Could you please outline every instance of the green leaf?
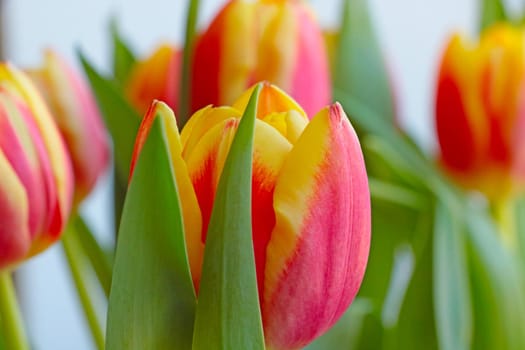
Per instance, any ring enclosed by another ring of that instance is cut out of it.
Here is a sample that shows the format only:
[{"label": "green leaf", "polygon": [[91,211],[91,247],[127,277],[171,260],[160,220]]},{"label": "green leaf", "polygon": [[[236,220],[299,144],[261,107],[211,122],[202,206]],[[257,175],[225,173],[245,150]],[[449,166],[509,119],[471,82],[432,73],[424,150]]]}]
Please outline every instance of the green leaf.
[{"label": "green leaf", "polygon": [[343,91],[377,113],[385,124],[393,124],[396,112],[389,76],[384,60],[383,55],[376,36],[366,0],[345,0],[343,18],[338,47],[336,52],[335,67],[334,87]]},{"label": "green leaf", "polygon": [[502,243],[497,232],[488,218],[486,212],[481,213],[471,210],[466,217],[466,222],[468,229],[468,241],[474,317],[474,336],[472,348],[478,350],[501,349],[514,350],[525,349],[525,334],[522,329],[525,322],[525,291],[521,264],[516,258]]},{"label": "green leaf", "polygon": [[186,18],[186,23],[185,44],[183,54],[182,70],[181,74],[178,118],[179,128],[181,130],[191,116],[191,83],[192,65],[196,35],[197,20],[199,12],[200,0],[189,0],[188,11]]},{"label": "green leaf", "polygon": [[75,222],[75,218],[72,218],[64,230],[61,241],[67,263],[71,276],[73,282],[88,325],[91,333],[92,339],[97,350],[104,350],[104,333],[100,316],[96,309],[96,289],[97,285],[90,283],[94,279],[92,267],[89,263],[86,254],[79,242],[79,236],[76,231]]},{"label": "green leaf", "polygon": [[386,182],[375,178],[369,177],[369,185],[372,199],[387,201],[392,203],[414,209],[420,208],[425,199],[420,194],[415,191],[400,186],[394,183]]},{"label": "green leaf", "polygon": [[[372,237],[370,253],[366,273],[361,287],[359,292],[359,296],[367,298],[373,303],[375,309],[380,313],[385,299],[389,289],[389,285],[391,281],[391,273],[394,267],[396,252],[400,246],[405,246],[410,242],[414,233],[418,232],[419,222],[419,212],[407,207],[396,204],[389,201],[383,201],[373,197],[372,204]],[[395,226],[395,235],[392,231]]]},{"label": "green leaf", "polygon": [[261,86],[257,85],[252,95],[240,123],[232,144],[221,175],[207,233],[201,282],[196,315],[193,350],[234,349],[264,349],[264,340],[257,287],[252,238],[251,208],[252,157],[254,126],[258,97]]},{"label": "green leaf", "polygon": [[378,349],[376,341],[380,341],[377,336],[373,339],[364,336],[366,331],[365,329],[367,318],[371,316],[373,306],[371,302],[365,298],[357,297],[350,307],[335,325],[325,334],[317,339],[304,350],[345,350],[362,349],[361,343],[367,343],[369,346],[373,343],[377,347],[369,349]]},{"label": "green leaf", "polygon": [[[382,280],[382,284],[376,284],[375,288],[384,290],[376,302],[380,307],[380,317],[384,330],[376,330],[377,335],[371,335],[372,338],[381,336],[383,345],[372,349],[406,350],[437,349],[432,299],[432,237],[434,221],[434,200],[428,195],[428,201],[417,211],[389,203],[373,202],[373,228],[371,253],[365,279],[368,285],[366,290],[361,289],[360,295],[373,293],[374,285],[370,285],[370,280]],[[374,270],[370,270],[371,266],[375,266]],[[385,265],[381,271],[381,265]]]},{"label": "green leaf", "polygon": [[508,19],[502,0],[478,0],[481,2],[480,6],[481,10],[480,17],[480,31],[482,31],[488,27],[498,22],[505,21]]},{"label": "green leaf", "polygon": [[125,42],[121,36],[119,32],[117,22],[115,18],[113,18],[110,23],[110,29],[112,38],[113,50],[113,73],[116,81],[123,85],[126,83],[130,73],[132,69],[136,62],[136,59],[134,54],[129,47]]},{"label": "green leaf", "polygon": [[196,303],[194,290],[187,258],[181,210],[177,188],[165,134],[166,130],[161,118],[156,118],[137,162],[125,202],[118,240],[108,312],[107,350],[184,349],[191,348]]},{"label": "green leaf", "polygon": [[105,78],[96,71],[83,55],[79,53],[80,59],[95,95],[100,109],[105,121],[106,126],[112,136],[114,149],[114,155],[117,173],[125,184],[128,178],[130,167],[130,163],[134,146],[135,138],[141,122],[141,117],[127,101],[120,90],[112,81]]},{"label": "green leaf", "polygon": [[70,219],[74,228],[70,234],[75,235],[82,249],[89,261],[106,296],[109,296],[112,276],[112,264],[107,254],[97,241],[89,227],[81,216],[78,215]]},{"label": "green leaf", "polygon": [[385,344],[387,344],[387,349],[412,350],[431,350],[438,349],[436,336],[432,298],[433,283],[432,274],[432,261],[433,241],[431,236],[433,219],[425,219],[422,223],[423,225],[417,234],[421,237],[421,241],[414,243],[415,268],[402,305],[397,323],[385,336]]},{"label": "green leaf", "polygon": [[468,277],[468,268],[463,234],[453,212],[448,207],[438,204],[436,210],[434,234],[433,269],[434,283],[433,287],[434,293],[434,308],[438,339],[441,350],[470,350],[472,335],[472,313]]}]

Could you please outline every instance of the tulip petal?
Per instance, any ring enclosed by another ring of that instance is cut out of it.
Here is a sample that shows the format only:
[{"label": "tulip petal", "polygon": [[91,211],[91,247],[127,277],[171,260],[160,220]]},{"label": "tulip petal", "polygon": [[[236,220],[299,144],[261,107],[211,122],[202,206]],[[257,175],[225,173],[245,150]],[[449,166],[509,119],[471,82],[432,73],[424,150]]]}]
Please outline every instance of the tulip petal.
[{"label": "tulip petal", "polygon": [[28,210],[29,214],[28,221],[24,225],[29,231],[31,239],[49,227],[49,214],[53,208],[56,195],[49,163],[41,138],[28,109],[20,100],[4,91],[0,91],[0,148],[3,152],[6,159],[24,187],[29,206]]},{"label": "tulip petal", "polygon": [[325,45],[320,29],[313,17],[312,13],[299,3],[294,3],[295,9],[298,24],[299,23],[296,53],[296,58],[294,63],[293,80],[289,92],[296,100],[300,102],[307,114],[311,116],[318,112],[321,106],[325,106],[331,102],[331,87],[329,67]]},{"label": "tulip petal", "polygon": [[239,121],[237,118],[229,118],[217,124],[201,137],[200,141],[196,144],[191,153],[186,154],[186,162],[189,174],[194,187],[202,214],[202,227],[201,240],[205,243],[205,238],[212,209],[216,190],[222,169],[225,161]]},{"label": "tulip petal", "polygon": [[[307,122],[308,118],[302,107],[297,104],[298,103],[278,87],[265,81],[261,89],[258,105],[257,116],[260,119],[272,113],[287,112],[293,110],[298,112]],[[250,97],[256,85],[253,85],[238,98],[232,106],[240,111],[244,111],[248,103]]]},{"label": "tulip petal", "polygon": [[38,129],[41,135],[48,157],[49,157],[57,193],[57,199],[53,207],[52,219],[48,228],[41,237],[37,237],[33,242],[33,246],[30,255],[36,254],[58,238],[67,220],[71,208],[73,189],[73,178],[71,164],[65,148],[64,143],[44,101],[27,76],[8,63],[0,65],[0,83],[5,89],[22,97],[27,103],[31,111]]},{"label": "tulip petal", "polygon": [[191,182],[187,166],[182,157],[182,147],[175,117],[172,111],[164,102],[154,101],[143,120],[139,130],[132,159],[131,168],[131,174],[133,174],[134,167],[139,154],[143,146],[155,118],[160,117],[165,128],[165,133],[169,147],[170,155],[179,194],[183,217],[186,243],[188,258],[194,282],[199,280],[200,276],[204,246],[201,240],[201,235],[202,219],[196,195]]},{"label": "tulip petal", "polygon": [[[259,44],[257,50],[257,64],[253,72],[252,83],[265,80],[279,86],[287,91],[291,90],[294,77],[295,65],[298,60],[297,42],[299,26],[295,10],[304,5],[297,6],[291,2],[286,1],[279,3],[258,3],[257,9],[258,23],[258,29],[260,33]],[[311,88],[309,81],[306,88]],[[308,74],[306,70],[302,74]]]},{"label": "tulip petal", "polygon": [[241,94],[249,83],[249,76],[256,63],[255,51],[256,39],[256,29],[252,24],[255,16],[255,9],[253,3],[242,1],[229,1],[210,25],[208,29],[198,40],[195,47],[193,66],[197,68],[192,71],[192,111],[195,111],[211,103],[216,105],[229,104]]},{"label": "tulip petal", "polygon": [[[489,142],[489,127],[480,100],[479,83],[479,62],[475,54],[466,49],[459,36],[455,36],[451,41],[445,53],[440,70],[437,90],[436,109],[436,125],[444,162],[451,170],[460,171],[471,170],[478,166],[480,154],[484,154]],[[466,66],[465,59],[469,62]]]},{"label": "tulip petal", "polygon": [[181,59],[181,51],[174,48],[167,44],[163,44],[154,52],[152,56],[145,60],[136,64],[130,73],[129,79],[126,85],[126,93],[130,100],[140,113],[145,112],[155,99],[161,100],[168,104],[172,109],[177,110],[178,104],[178,81]]},{"label": "tulip petal", "polygon": [[[275,221],[275,217],[272,205],[275,182],[284,160],[292,146],[277,130],[267,123],[256,119],[254,142],[252,190],[252,222],[256,265],[262,267],[257,269],[257,276],[260,292],[264,283],[264,269],[266,257],[266,249]],[[208,226],[215,197],[216,190],[224,164],[237,128],[239,119],[231,118],[217,124],[200,138],[192,153],[188,154],[187,162],[189,171],[202,212],[203,223],[202,230],[202,242],[205,242]]]},{"label": "tulip petal", "polygon": [[209,106],[198,111],[189,119],[181,133],[181,140],[183,147],[183,158],[186,159],[188,154],[190,154],[203,135],[215,125],[232,117],[237,118],[241,118],[241,112],[233,108],[224,106],[225,107],[219,107],[213,108]]},{"label": "tulip petal", "polygon": [[490,155],[495,162],[504,165],[511,163],[516,140],[522,139],[521,133],[515,137],[515,126],[520,115],[518,113],[520,106],[523,102],[521,97],[523,84],[525,51],[524,37],[522,29],[515,28],[508,25],[501,24],[493,27],[482,36],[479,49],[480,53],[481,72],[480,97],[486,111],[491,126]]},{"label": "tulip petal", "polygon": [[289,112],[273,113],[269,114],[262,118],[262,120],[271,125],[283,135],[290,143],[295,144],[309,122],[298,112],[294,110],[287,111]]},{"label": "tulip petal", "polygon": [[286,140],[276,129],[264,122],[256,120],[255,126],[252,173],[252,222],[253,242],[257,275],[257,279],[260,299],[262,301],[264,293],[265,273],[265,269],[267,256],[266,251],[273,230],[275,225],[275,213],[273,209],[274,191],[278,176],[285,160],[292,148],[291,143]]},{"label": "tulip petal", "polygon": [[45,54],[44,66],[41,70],[28,72],[44,95],[53,113],[54,118],[66,143],[70,153],[74,172],[76,192],[75,196],[77,202],[88,194],[92,189],[101,173],[105,170],[109,160],[109,145],[104,125],[93,96],[83,80],[69,66],[62,58],[52,51],[48,50]]},{"label": "tulip petal", "polygon": [[28,206],[28,199],[23,185],[10,165],[0,147],[0,172],[2,176],[0,183],[0,269],[3,269],[12,264],[24,258],[27,254],[31,243],[31,239],[27,223],[29,219]]},{"label": "tulip petal", "polygon": [[365,165],[357,137],[340,106],[336,104],[323,110],[313,118],[288,156],[278,177],[274,195],[274,207],[276,215],[276,224],[267,248],[266,278],[262,310],[266,339],[268,347],[289,349],[302,347],[333,325],[356,295],[365,271],[370,241],[370,200]]}]

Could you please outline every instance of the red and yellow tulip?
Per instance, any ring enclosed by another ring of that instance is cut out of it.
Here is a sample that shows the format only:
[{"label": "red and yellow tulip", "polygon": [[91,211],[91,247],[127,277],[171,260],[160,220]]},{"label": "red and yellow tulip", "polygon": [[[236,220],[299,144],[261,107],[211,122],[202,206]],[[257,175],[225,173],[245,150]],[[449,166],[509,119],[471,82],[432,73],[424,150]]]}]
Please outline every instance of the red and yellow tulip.
[{"label": "red and yellow tulip", "polygon": [[[329,328],[344,312],[356,295],[365,272],[370,244],[370,199],[365,167],[358,139],[340,105],[336,104],[324,108],[309,121],[305,112],[295,101],[273,85],[265,84],[260,93],[255,126],[252,189],[252,227],[257,279],[266,342],[269,348],[282,349],[294,349],[304,346]],[[132,169],[155,117],[160,115],[168,126],[167,137],[181,202],[190,267],[196,290],[199,286],[205,241],[216,190],[223,167],[239,122],[252,90],[250,89],[231,107],[204,107],[192,116],[180,134],[172,111],[164,103],[154,102],[143,121],[136,143]]]},{"label": "red and yellow tulip", "polygon": [[441,153],[441,161],[448,172],[466,187],[478,190],[486,194],[489,198],[498,200],[510,196],[525,184],[525,93],[525,37],[523,29],[514,27],[508,24],[497,24],[482,33],[478,43],[472,43],[456,35],[452,37],[442,59],[437,86],[436,109],[436,124]]},{"label": "red and yellow tulip", "polygon": [[322,34],[312,14],[303,2],[292,0],[261,0],[255,1],[231,0],[219,13],[208,28],[196,42],[193,64],[192,89],[192,110],[195,111],[209,104],[220,105],[231,104],[240,96],[243,91],[257,81],[267,80],[280,86],[301,104],[309,117],[329,103],[331,98],[330,75],[326,51]]},{"label": "red and yellow tulip", "polygon": [[179,86],[180,72],[182,60],[182,51],[165,43],[159,47],[152,55],[144,60],[139,62],[133,67],[126,85],[126,94],[131,102],[140,113],[145,113],[154,100],[161,100],[168,104],[173,110],[177,111],[178,105]]},{"label": "red and yellow tulip", "polygon": [[73,182],[71,166],[66,149],[59,132],[42,98],[27,76],[12,66],[4,63],[0,65],[0,172],[2,178],[0,184],[0,269],[5,269],[43,250],[58,239],[68,218],[72,202]]},{"label": "red and yellow tulip", "polygon": [[45,99],[59,128],[71,156],[75,180],[75,197],[77,202],[90,192],[98,179],[107,167],[110,153],[108,140],[104,124],[98,110],[94,97],[86,84],[76,72],[55,52],[49,50],[44,53],[44,63],[42,67],[28,72]]}]

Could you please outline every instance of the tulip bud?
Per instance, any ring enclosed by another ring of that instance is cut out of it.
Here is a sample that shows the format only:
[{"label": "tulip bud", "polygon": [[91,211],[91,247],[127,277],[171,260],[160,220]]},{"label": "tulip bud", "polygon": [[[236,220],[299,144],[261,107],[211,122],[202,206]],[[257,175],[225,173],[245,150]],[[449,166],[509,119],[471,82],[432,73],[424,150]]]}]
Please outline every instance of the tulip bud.
[{"label": "tulip bud", "polygon": [[27,76],[12,66],[4,63],[0,65],[0,173],[3,177],[0,186],[0,269],[5,269],[43,250],[59,238],[70,212],[73,187],[71,166],[64,144],[57,128],[44,102]]},{"label": "tulip bud", "polygon": [[194,55],[192,78],[192,110],[195,111],[209,104],[220,105],[233,103],[243,91],[257,81],[266,80],[279,85],[301,104],[310,117],[316,112],[329,103],[331,98],[330,75],[322,33],[306,5],[299,1],[258,0],[254,2],[243,0],[232,0],[222,9],[206,31],[197,39]]},{"label": "tulip bud", "polygon": [[522,187],[525,180],[525,102],[523,98],[525,90],[525,38],[523,30],[506,24],[499,24],[484,31],[477,44],[466,41],[458,35],[452,37],[443,56],[439,73],[436,102],[436,124],[441,154],[441,161],[447,171],[461,184],[468,188],[478,190],[484,193],[491,199],[501,199],[512,195]]},{"label": "tulip bud", "polygon": [[148,58],[143,61],[139,62],[133,67],[126,85],[126,93],[130,101],[140,113],[145,113],[154,100],[161,100],[168,104],[173,110],[177,111],[178,105],[179,83],[182,58],[182,51],[166,44],[161,46]]},{"label": "tulip bud", "polygon": [[[358,139],[339,103],[323,108],[310,122],[303,110],[288,96],[273,85],[265,84],[260,93],[255,125],[252,182],[252,230],[257,280],[266,344],[271,349],[296,349],[306,345],[333,325],[353,300],[364,276],[370,244],[370,201],[366,171]],[[158,115],[166,120],[166,135],[169,145],[183,214],[187,248],[192,276],[198,290],[206,236],[218,182],[241,116],[251,93],[251,88],[231,107],[206,107],[193,114],[179,136],[173,112],[163,104],[155,102],[144,119],[136,142],[133,164],[136,160],[154,119]]]},{"label": "tulip bud", "polygon": [[102,175],[108,164],[110,151],[104,124],[98,110],[94,97],[86,84],[81,78],[58,54],[50,50],[45,52],[43,66],[37,70],[32,70],[28,72],[44,97],[63,137],[72,159],[75,182],[75,202],[79,201],[87,195],[95,185],[98,178]]}]

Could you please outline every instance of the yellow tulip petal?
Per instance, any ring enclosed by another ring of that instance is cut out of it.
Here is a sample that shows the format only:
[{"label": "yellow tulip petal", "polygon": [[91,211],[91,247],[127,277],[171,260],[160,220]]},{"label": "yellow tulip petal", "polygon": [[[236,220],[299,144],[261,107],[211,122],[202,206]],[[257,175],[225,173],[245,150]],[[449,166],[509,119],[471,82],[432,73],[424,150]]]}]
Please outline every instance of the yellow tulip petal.
[{"label": "yellow tulip petal", "polygon": [[217,124],[232,117],[239,118],[241,115],[239,111],[233,108],[224,106],[225,107],[219,107],[213,108],[209,106],[196,112],[190,119],[182,131],[181,135],[181,139],[183,147],[183,158],[186,159],[203,136],[208,131]]},{"label": "yellow tulip petal", "polygon": [[178,189],[184,224],[187,251],[191,271],[194,282],[200,280],[200,273],[204,248],[201,237],[202,218],[196,195],[191,182],[186,164],[182,157],[182,147],[174,113],[164,102],[154,101],[143,120],[138,134],[132,161],[132,172],[138,156],[146,139],[153,122],[156,117],[161,118],[166,130],[166,135],[169,149]]},{"label": "yellow tulip petal", "polygon": [[262,120],[271,125],[293,144],[295,143],[304,130],[308,123],[298,111],[292,110],[291,111],[278,113],[273,113],[269,114],[262,118]]},{"label": "yellow tulip petal", "polygon": [[[287,112],[291,110],[297,111],[303,119],[307,122],[308,118],[303,109],[299,106],[295,100],[294,100],[282,90],[276,86],[269,83],[265,83],[260,91],[258,103],[257,118],[261,119],[269,114],[279,112]],[[255,86],[254,85],[243,93],[232,106],[242,112],[244,111]]]}]

